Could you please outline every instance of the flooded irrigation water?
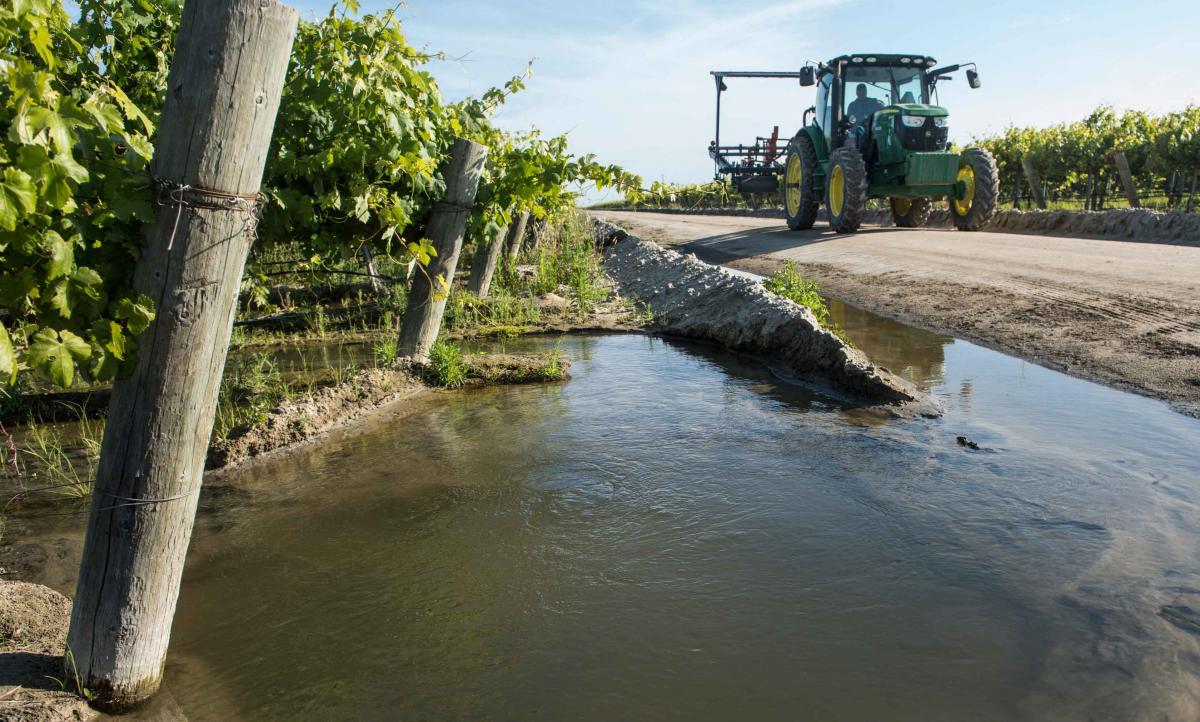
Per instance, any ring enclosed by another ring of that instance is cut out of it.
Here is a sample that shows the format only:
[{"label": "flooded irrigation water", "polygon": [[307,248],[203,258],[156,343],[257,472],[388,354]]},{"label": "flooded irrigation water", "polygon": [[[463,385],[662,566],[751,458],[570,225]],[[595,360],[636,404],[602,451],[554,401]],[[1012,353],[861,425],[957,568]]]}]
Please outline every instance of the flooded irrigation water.
[{"label": "flooded irrigation water", "polygon": [[834,317],[873,359],[935,393],[948,410],[941,420],[894,420],[836,407],[776,380],[761,364],[709,348],[635,335],[518,340],[509,349],[560,347],[575,362],[567,384],[486,389],[424,401],[418,414],[380,417],[315,446],[216,481],[205,495],[188,564],[166,674],[168,693],[191,719],[646,719],[995,720],[1136,719],[1163,711],[1187,718],[1200,698],[1200,643],[1188,607],[1200,608],[1197,504],[1200,500],[1200,421],[1175,414],[1160,403],[1090,384],[983,349],[834,304]]}]

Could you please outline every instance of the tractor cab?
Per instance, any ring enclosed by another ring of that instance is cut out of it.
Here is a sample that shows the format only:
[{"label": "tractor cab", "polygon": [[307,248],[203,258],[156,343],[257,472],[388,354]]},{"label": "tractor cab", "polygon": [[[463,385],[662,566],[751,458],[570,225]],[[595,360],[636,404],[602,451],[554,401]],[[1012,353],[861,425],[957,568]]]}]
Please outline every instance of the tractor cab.
[{"label": "tractor cab", "polygon": [[[948,150],[948,112],[935,104],[937,80],[961,68],[957,65],[936,69],[936,59],[926,56],[891,54],[841,55],[816,67],[809,66],[801,71],[801,85],[817,85],[816,101],[811,110],[830,151],[851,143],[872,156],[867,163],[878,159],[877,150],[872,146],[873,135],[889,135],[883,131],[891,127],[903,147],[924,151]],[[978,75],[972,69],[967,75],[972,87],[979,87]]]},{"label": "tractor cab", "polygon": [[[823,203],[833,230],[843,233],[858,231],[869,199],[887,199],[897,227],[918,227],[928,222],[934,201],[947,201],[954,226],[961,230],[979,230],[991,220],[998,202],[998,174],[993,156],[979,147],[954,152],[949,137],[949,111],[937,104],[937,85],[964,67],[970,88],[982,87],[974,63],[939,66],[933,57],[909,54],[860,53],[838,56],[824,63],[808,63],[797,72],[753,71],[713,71],[717,93],[716,135],[708,150],[716,165],[718,179],[728,177],[736,189],[746,194],[781,190],[789,228],[801,231],[813,227]],[[797,78],[801,87],[816,87],[815,103],[802,114],[802,127],[784,146],[777,129],[769,138],[759,138],[755,145],[724,145],[721,141],[721,98],[727,90],[727,79]]]}]

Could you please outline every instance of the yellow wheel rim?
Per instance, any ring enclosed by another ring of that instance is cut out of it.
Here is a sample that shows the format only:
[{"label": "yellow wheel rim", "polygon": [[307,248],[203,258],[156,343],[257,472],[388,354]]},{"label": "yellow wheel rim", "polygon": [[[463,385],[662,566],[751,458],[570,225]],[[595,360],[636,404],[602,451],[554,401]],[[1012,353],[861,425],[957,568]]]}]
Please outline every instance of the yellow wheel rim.
[{"label": "yellow wheel rim", "polygon": [[910,210],[912,204],[910,199],[901,197],[897,197],[892,199],[894,209],[897,214],[902,216],[907,214]]},{"label": "yellow wheel rim", "polygon": [[793,152],[788,159],[785,174],[785,195],[788,214],[792,216],[798,215],[801,203],[801,185],[803,170],[799,155]]},{"label": "yellow wheel rim", "polygon": [[844,175],[841,166],[835,166],[832,171],[830,180],[829,199],[829,209],[832,216],[841,216],[844,203]]},{"label": "yellow wheel rim", "polygon": [[973,205],[973,200],[976,192],[975,175],[972,167],[968,165],[961,167],[957,177],[957,181],[963,184],[964,190],[963,199],[953,201],[956,212],[960,216],[964,216],[969,213]]}]

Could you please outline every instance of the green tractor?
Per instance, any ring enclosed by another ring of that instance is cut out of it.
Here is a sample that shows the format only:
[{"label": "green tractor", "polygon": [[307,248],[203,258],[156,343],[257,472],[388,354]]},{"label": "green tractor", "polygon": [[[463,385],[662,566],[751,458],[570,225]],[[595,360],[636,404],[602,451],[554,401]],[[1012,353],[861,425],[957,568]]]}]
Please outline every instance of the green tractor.
[{"label": "green tractor", "polygon": [[[994,158],[983,148],[969,148],[960,153],[952,152],[948,137],[948,110],[935,104],[937,84],[961,68],[960,64],[936,68],[934,58],[910,55],[858,54],[839,56],[825,63],[800,69],[800,85],[817,87],[816,104],[805,113],[804,125],[787,146],[782,188],[788,226],[795,231],[813,227],[823,198],[832,229],[842,234],[858,231],[868,198],[888,198],[896,226],[920,227],[928,221],[934,200],[947,200],[954,225],[962,231],[975,231],[989,223],[997,208],[1000,181]],[[965,72],[971,89],[981,87],[974,65]]]}]

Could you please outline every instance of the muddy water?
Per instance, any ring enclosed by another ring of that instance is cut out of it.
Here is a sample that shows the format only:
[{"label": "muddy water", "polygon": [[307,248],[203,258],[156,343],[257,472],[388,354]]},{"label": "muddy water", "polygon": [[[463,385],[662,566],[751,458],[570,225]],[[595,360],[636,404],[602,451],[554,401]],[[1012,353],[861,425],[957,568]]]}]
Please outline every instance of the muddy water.
[{"label": "muddy water", "polygon": [[1200,498],[1200,424],[1153,403],[835,304],[834,317],[872,358],[936,393],[948,410],[943,420],[894,421],[840,408],[781,383],[757,363],[708,348],[638,336],[519,340],[509,350],[560,346],[574,362],[570,383],[451,394],[402,419],[386,416],[320,446],[209,486],[189,560],[166,673],[170,694],[192,720],[263,719],[643,719],[996,720],[1131,719],[1161,711],[1187,720],[1197,698],[1199,646],[1177,607],[1200,606],[1196,505]]}]

